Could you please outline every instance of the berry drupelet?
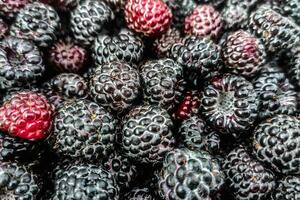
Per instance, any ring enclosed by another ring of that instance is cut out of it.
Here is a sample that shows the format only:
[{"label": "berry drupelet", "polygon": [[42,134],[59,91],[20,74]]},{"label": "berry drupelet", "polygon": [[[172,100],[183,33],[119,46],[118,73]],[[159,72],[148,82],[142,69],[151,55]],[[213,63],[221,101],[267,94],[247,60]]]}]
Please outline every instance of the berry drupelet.
[{"label": "berry drupelet", "polygon": [[205,121],[198,116],[192,116],[182,122],[180,127],[178,133],[181,143],[182,144],[187,148],[193,151],[196,151],[205,150],[211,153],[218,153],[220,149],[220,137],[217,132],[212,129],[207,125]]},{"label": "berry drupelet", "polygon": [[35,3],[28,4],[19,12],[16,19],[12,25],[10,31],[11,35],[19,38],[28,39],[34,41],[38,47],[48,47],[56,38],[61,26],[59,17],[56,11],[50,6],[37,2],[33,2]]},{"label": "berry drupelet", "polygon": [[38,194],[41,188],[39,187],[41,186],[38,177],[30,170],[28,166],[23,165],[13,162],[0,162],[0,172],[1,188],[0,199],[5,200],[16,199],[14,200],[29,199],[36,199],[38,198]]},{"label": "berry drupelet", "polygon": [[258,159],[272,167],[275,171],[284,174],[300,174],[300,142],[299,144],[300,137],[299,132],[300,124],[299,120],[295,117],[286,115],[277,115],[272,118],[266,120],[260,123],[256,128],[254,134],[254,142],[253,140],[254,151]]},{"label": "berry drupelet", "polygon": [[202,95],[201,104],[201,108],[200,108],[205,120],[213,127],[221,132],[226,133],[230,133],[236,136],[239,134],[246,132],[251,128],[257,117],[258,113],[258,106],[257,95],[252,84],[243,77],[229,74],[224,74],[224,75],[211,79],[208,84],[204,88]]},{"label": "berry drupelet", "polygon": [[32,3],[34,1],[32,0],[1,0],[0,3],[0,15],[4,17],[9,20],[13,20],[17,15],[20,10],[28,4]]},{"label": "berry drupelet", "polygon": [[75,159],[83,159],[91,162],[108,157],[112,153],[114,146],[116,122],[112,115],[103,108],[97,104],[87,100],[77,100],[66,102],[64,106],[59,109],[54,119],[54,129],[50,141],[52,147],[57,154]]},{"label": "berry drupelet", "polygon": [[262,119],[271,117],[277,114],[282,114],[293,115],[296,113],[297,105],[297,99],[295,89],[288,79],[283,71],[265,72],[261,72],[256,78],[253,82],[254,88],[257,94],[259,99],[259,103],[258,107],[259,111],[258,117]]},{"label": "berry drupelet", "polygon": [[275,176],[260,163],[253,158],[251,156],[244,147],[238,147],[233,150],[228,154],[226,159],[223,165],[224,172],[228,183],[237,200],[254,200],[269,199],[272,192],[275,187]]},{"label": "berry drupelet", "polygon": [[113,176],[113,175],[95,165],[77,164],[78,165],[71,166],[61,170],[58,174],[55,179],[54,190],[54,194],[51,200],[74,199],[89,199],[94,200],[98,199],[113,200],[119,199],[119,189]]},{"label": "berry drupelet", "polygon": [[222,66],[220,64],[221,59],[220,58],[220,47],[212,42],[210,39],[193,36],[187,36],[178,43],[175,43],[170,50],[172,58],[180,64],[187,70],[192,70],[196,71],[199,75],[204,76],[212,71],[220,70]]},{"label": "berry drupelet", "polygon": [[90,81],[90,93],[95,102],[112,111],[118,113],[122,113],[126,111],[136,103],[141,92],[141,86],[139,74],[138,70],[134,68],[128,64],[119,62],[110,62],[112,63],[105,64],[98,67],[95,70]]},{"label": "berry drupelet", "polygon": [[153,51],[156,57],[159,58],[164,58],[168,57],[169,58],[171,57],[169,49],[173,46],[172,45],[178,42],[180,42],[181,38],[181,34],[179,30],[175,28],[169,28],[166,32],[159,37],[155,39],[155,40],[153,43]]},{"label": "berry drupelet", "polygon": [[273,194],[272,199],[273,200],[279,200],[277,199],[284,200],[296,200],[300,199],[300,176],[287,176],[278,181],[278,186]]},{"label": "berry drupelet", "polygon": [[44,75],[45,67],[43,63],[42,56],[38,49],[31,41],[17,38],[13,37],[7,37],[0,42],[0,89],[8,89],[14,87],[18,87],[27,86],[35,83]]},{"label": "berry drupelet", "polygon": [[53,108],[48,102],[45,96],[38,93],[32,92],[23,91],[17,92],[8,98],[4,103],[0,109],[0,129],[5,132],[13,136],[29,140],[39,140],[47,137],[50,132],[51,126],[52,124]]},{"label": "berry drupelet", "polygon": [[300,22],[300,4],[298,0],[274,0],[275,4],[277,11],[278,11],[283,15],[287,17],[291,17],[299,26]]},{"label": "berry drupelet", "polygon": [[266,48],[268,52],[272,53],[287,50],[292,48],[299,43],[300,33],[300,28],[292,21],[288,18],[284,17],[277,12],[266,6],[261,6],[251,14],[249,21],[249,27],[252,32],[261,39]]},{"label": "berry drupelet", "polygon": [[170,112],[174,109],[177,104],[182,100],[181,97],[184,91],[185,87],[185,82],[183,78],[183,71],[182,67],[177,63],[171,59],[160,59],[146,62],[145,64],[140,67],[140,73],[142,81],[143,87],[144,97],[145,101],[151,104],[158,105],[163,108]]},{"label": "berry drupelet", "polygon": [[78,44],[74,42],[71,38],[67,38],[65,39],[61,39],[57,41],[50,47],[48,52],[47,53],[48,55],[47,59],[50,65],[56,70],[60,72],[64,72],[77,73],[81,71],[85,66],[86,62],[87,64],[88,57],[86,49],[82,47]]},{"label": "berry drupelet", "polygon": [[200,102],[201,102],[200,96],[201,96],[199,92],[195,90],[191,91],[188,91],[185,95],[183,100],[178,105],[174,115],[175,115],[175,118],[179,120],[183,120],[187,119],[192,116],[198,114],[200,106]]},{"label": "berry drupelet", "polygon": [[7,133],[0,132],[0,158],[1,162],[4,161],[12,161],[16,160],[21,161],[26,161],[28,158],[36,156],[36,151],[38,151],[39,143],[33,142],[6,134]]},{"label": "berry drupelet", "polygon": [[112,21],[115,17],[113,12],[111,9],[104,1],[87,0],[83,1],[71,12],[70,27],[74,37],[81,45],[90,46],[99,33],[101,32],[105,25]]},{"label": "berry drupelet", "polygon": [[222,20],[220,15],[218,11],[213,8],[215,7],[208,5],[200,5],[202,6],[198,6],[194,9],[193,13],[185,18],[184,29],[185,34],[190,35],[194,35],[200,37],[207,37],[213,40],[219,39],[218,38],[221,32],[222,26]]},{"label": "berry drupelet", "polygon": [[125,7],[125,17],[128,27],[134,31],[143,35],[147,37],[156,37],[167,31],[167,30],[171,24],[172,20],[172,13],[169,7],[161,0],[128,0]]},{"label": "berry drupelet", "polygon": [[111,173],[114,177],[116,181],[116,182],[120,188],[121,192],[125,192],[126,190],[127,189],[131,187],[134,182],[135,182],[138,175],[138,167],[127,158],[123,156],[118,152],[114,150],[114,153],[110,154],[108,158],[103,160],[102,162],[103,168],[104,169]]},{"label": "berry drupelet", "polygon": [[173,123],[169,115],[165,110],[155,106],[143,105],[145,106],[140,106],[133,109],[126,115],[122,122],[122,151],[125,156],[129,158],[136,163],[151,164],[155,165],[161,163],[166,153],[168,153],[174,147],[175,141],[173,137]]},{"label": "berry drupelet", "polygon": [[255,76],[260,69],[264,64],[266,60],[266,55],[264,46],[261,44],[260,40],[256,38],[247,32],[243,31],[244,30],[240,30],[235,32],[228,35],[223,44],[222,49],[222,55],[225,66],[230,72],[240,75],[244,75],[246,77],[251,77]]},{"label": "berry drupelet", "polygon": [[64,97],[69,98],[78,98],[78,99],[82,98],[86,98],[88,95],[88,83],[79,75],[71,73],[62,73],[55,76],[47,82],[43,85],[45,85],[45,89],[46,91],[55,92]]},{"label": "berry drupelet", "polygon": [[93,44],[93,57],[96,63],[97,64],[102,65],[114,61],[126,62],[130,64],[138,64],[143,57],[144,48],[144,44],[141,38],[130,31],[126,29],[122,29],[120,32],[115,35],[111,35],[103,34],[99,35],[95,40]]},{"label": "berry drupelet", "polygon": [[174,200],[176,199],[185,200],[196,199],[194,200],[210,199],[213,197],[215,192],[219,191],[222,186],[224,182],[224,176],[220,169],[218,162],[211,156],[207,152],[203,151],[192,151],[185,149],[175,149],[168,153],[165,157],[162,168],[159,172],[158,177],[159,193],[162,198],[168,200]]}]

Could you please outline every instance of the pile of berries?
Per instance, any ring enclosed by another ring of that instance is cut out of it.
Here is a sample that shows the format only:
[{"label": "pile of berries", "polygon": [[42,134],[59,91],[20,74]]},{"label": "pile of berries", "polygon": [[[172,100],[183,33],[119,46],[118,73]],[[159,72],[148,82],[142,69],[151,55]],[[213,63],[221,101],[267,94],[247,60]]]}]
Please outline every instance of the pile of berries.
[{"label": "pile of berries", "polygon": [[0,0],[0,200],[300,200],[300,2],[295,0],[73,0]]}]

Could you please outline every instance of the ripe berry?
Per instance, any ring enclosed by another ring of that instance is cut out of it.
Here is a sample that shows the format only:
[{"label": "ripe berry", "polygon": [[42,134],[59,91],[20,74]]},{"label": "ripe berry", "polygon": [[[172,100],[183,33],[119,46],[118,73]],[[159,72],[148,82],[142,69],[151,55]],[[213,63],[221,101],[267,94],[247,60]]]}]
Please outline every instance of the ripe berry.
[{"label": "ripe berry", "polygon": [[148,37],[152,37],[159,36],[167,30],[171,24],[172,17],[172,13],[168,6],[161,0],[128,0],[128,1],[125,7],[125,16],[128,27],[136,32]]},{"label": "ripe berry", "polygon": [[238,147],[233,150],[228,154],[226,159],[223,165],[224,171],[230,187],[236,198],[240,200],[244,199],[251,200],[264,199],[267,197],[269,197],[275,187],[275,176],[259,162],[253,158],[251,156],[244,147]]},{"label": "ripe berry", "polygon": [[34,2],[36,3],[27,4],[18,14],[16,19],[12,25],[9,33],[13,36],[20,38],[31,40],[35,42],[37,46],[42,47],[48,47],[56,38],[61,26],[59,17],[56,11],[52,7],[38,2]]},{"label": "ripe berry", "polygon": [[213,127],[221,132],[226,133],[230,133],[236,136],[239,134],[247,132],[251,128],[255,121],[257,117],[258,113],[258,104],[257,95],[254,89],[252,84],[243,77],[229,74],[225,74],[222,76],[212,78],[204,89],[202,93],[201,106],[201,112],[203,115],[205,120]]},{"label": "ripe berry", "polygon": [[14,87],[21,87],[36,83],[44,74],[45,68],[40,51],[38,49],[31,41],[17,38],[13,37],[8,37],[0,41],[0,89],[6,89]]}]

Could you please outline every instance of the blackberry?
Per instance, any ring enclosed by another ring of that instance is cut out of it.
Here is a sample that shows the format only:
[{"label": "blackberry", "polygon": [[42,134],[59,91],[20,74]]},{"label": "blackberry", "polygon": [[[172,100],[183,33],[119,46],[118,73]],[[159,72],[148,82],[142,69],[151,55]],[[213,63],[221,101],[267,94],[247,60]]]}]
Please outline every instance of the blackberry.
[{"label": "blackberry", "polygon": [[156,200],[156,199],[151,193],[150,189],[148,188],[135,188],[133,189],[124,195],[124,199],[122,200]]},{"label": "blackberry", "polygon": [[75,165],[70,167],[63,171],[56,177],[55,182],[55,187],[54,194],[52,198],[53,200],[70,199],[78,200],[85,199],[92,199],[90,200],[103,199],[112,200],[119,199],[119,189],[113,176],[108,172],[94,165],[85,165]]},{"label": "blackberry", "polygon": [[183,121],[179,129],[178,133],[181,140],[184,146],[189,149],[193,151],[197,151],[204,150],[208,151],[212,153],[218,153],[220,148],[220,137],[217,132],[208,127],[204,120],[197,116],[193,116]]},{"label": "blackberry", "polygon": [[215,192],[219,191],[224,182],[224,178],[217,161],[205,151],[192,151],[185,149],[175,149],[167,154],[163,162],[163,166],[159,173],[159,178],[158,182],[159,186],[159,193],[161,197],[167,200],[173,200],[177,199],[188,200],[193,199],[197,200],[206,199],[210,199],[210,197],[213,197]]},{"label": "blackberry", "polygon": [[102,1],[87,0],[80,3],[71,13],[71,21],[70,19],[71,26],[71,30],[76,40],[80,42],[80,44],[89,46],[101,31],[105,25],[114,19],[114,15],[110,7],[106,3]]},{"label": "blackberry", "polygon": [[138,169],[136,165],[131,162],[128,158],[124,157],[117,152],[116,151],[108,156],[110,157],[102,161],[103,169],[107,170],[109,172],[114,176],[117,184],[119,185],[120,189],[125,191],[128,188],[134,183],[138,175]]},{"label": "blackberry", "polygon": [[71,73],[62,73],[58,75],[57,75],[48,81],[45,85],[46,85],[48,90],[52,90],[52,92],[56,92],[62,96],[64,96],[68,98],[86,98],[88,95],[88,85],[86,81],[79,75]]},{"label": "blackberry", "polygon": [[192,116],[198,114],[200,106],[200,101],[201,101],[199,92],[195,90],[191,91],[189,91],[185,94],[184,98],[181,102],[177,108],[177,109],[175,112],[175,118],[179,120],[183,120],[187,119]]},{"label": "blackberry", "polygon": [[9,27],[7,23],[1,18],[0,19],[0,40],[2,40],[8,33]]},{"label": "blackberry", "polygon": [[13,37],[8,37],[1,41],[0,42],[0,89],[8,89],[14,87],[20,87],[36,83],[38,79],[40,79],[44,73],[45,67],[43,63],[42,56],[40,52],[36,46],[30,41]]},{"label": "blackberry", "polygon": [[283,15],[289,17],[291,17],[299,26],[300,22],[300,4],[298,0],[276,0],[275,3],[277,4],[277,8],[281,8],[276,11],[278,11]]},{"label": "blackberry", "polygon": [[47,47],[56,39],[56,35],[59,31],[61,25],[59,16],[53,8],[47,5],[37,2],[28,4],[19,12],[15,21],[12,25],[10,31],[10,35],[20,38],[27,39],[31,40],[35,42],[37,46],[42,47]]},{"label": "blackberry", "polygon": [[293,22],[289,19],[284,17],[277,12],[266,6],[260,6],[256,11],[251,14],[249,21],[249,27],[252,32],[261,39],[267,50],[272,53],[290,49],[299,43],[300,33],[300,28]]},{"label": "blackberry", "polygon": [[254,140],[253,144],[255,153],[259,160],[260,160],[271,166],[276,171],[280,173],[287,174],[300,174],[300,142],[299,144],[300,137],[299,133],[300,123],[298,119],[292,116],[284,115],[277,115],[272,118],[266,120],[259,124],[256,128],[254,134]]},{"label": "blackberry", "polygon": [[235,199],[242,200],[248,200],[269,199],[272,192],[275,187],[275,176],[260,163],[253,158],[251,156],[244,147],[238,147],[230,152],[224,162],[223,166],[227,181],[231,189],[235,196]]},{"label": "blackberry", "polygon": [[180,64],[186,69],[189,70],[189,69],[197,71],[197,73],[203,76],[207,74],[212,71],[220,70],[221,67],[220,62],[220,47],[212,42],[210,39],[204,38],[199,38],[195,36],[187,36],[179,43],[177,43],[172,46],[171,51],[172,58]]},{"label": "blackberry", "polygon": [[258,95],[259,101],[259,107],[258,105],[259,113],[258,115],[260,119],[265,118],[271,117],[277,114],[281,114],[294,115],[296,111],[297,105],[297,101],[295,89],[288,79],[283,71],[279,72],[269,73],[262,73],[255,79],[253,83],[255,91]]},{"label": "blackberry", "polygon": [[32,3],[34,1],[32,0],[1,0],[0,3],[0,15],[8,19],[9,20],[13,20],[16,16],[20,10],[28,4]]},{"label": "blackberry", "polygon": [[38,194],[40,190],[40,184],[38,178],[27,166],[12,162],[1,162],[0,165],[0,169],[1,189],[0,198],[4,200],[13,199],[19,199],[17,200],[26,199],[37,199]]},{"label": "blackberry", "polygon": [[34,157],[35,153],[38,149],[38,143],[36,143],[26,140],[15,137],[13,137],[7,134],[0,132],[0,160],[3,161],[9,161],[18,160],[18,161],[22,160],[22,161],[27,159],[27,158],[31,156]]},{"label": "blackberry", "polygon": [[178,28],[182,28],[184,24],[184,21],[185,17],[191,15],[194,9],[197,5],[195,1],[193,0],[163,0],[168,6],[172,11],[173,15],[173,22],[174,26]]},{"label": "blackberry", "polygon": [[134,34],[134,33],[126,29],[122,29],[117,35],[112,36],[103,34],[98,36],[95,40],[93,44],[93,57],[96,63],[100,65],[114,61],[126,62],[130,64],[138,64],[141,60],[143,56],[144,45],[142,39]]},{"label": "blackberry", "polygon": [[111,114],[97,104],[87,100],[75,100],[66,103],[63,107],[58,110],[54,120],[54,129],[50,141],[55,152],[62,155],[74,158],[80,158],[92,161],[99,160],[97,159],[108,157],[113,150],[114,146],[115,128],[116,121]]},{"label": "blackberry", "polygon": [[173,60],[169,59],[160,59],[146,62],[145,64],[140,67],[140,72],[143,85],[144,96],[145,100],[151,104],[158,105],[166,110],[171,112],[180,101],[185,88],[185,82],[183,78],[183,70],[181,66]]},{"label": "blackberry", "polygon": [[86,49],[82,47],[71,39],[69,38],[65,38],[67,39],[61,39],[57,41],[50,47],[48,52],[47,53],[48,55],[47,59],[50,65],[56,70],[60,72],[64,72],[77,73],[81,71],[85,66],[86,62],[87,64],[88,57]]},{"label": "blackberry", "polygon": [[247,32],[241,30],[236,32],[235,32],[228,35],[223,45],[222,54],[223,60],[227,69],[232,72],[239,75],[243,75],[247,77],[254,77],[266,61],[266,55],[264,46],[261,44],[260,40],[256,38]]},{"label": "blackberry", "polygon": [[140,94],[141,87],[139,75],[138,71],[129,65],[125,63],[117,62],[113,62],[103,65],[102,65],[95,69],[95,71],[90,81],[90,92],[93,99],[101,105],[108,109],[118,113],[118,111],[122,113],[130,108],[137,100]]},{"label": "blackberry", "polygon": [[282,200],[295,200],[300,199],[300,177],[298,176],[288,176],[278,181],[278,186],[273,194],[272,199],[275,200],[279,199]]},{"label": "blackberry", "polygon": [[217,40],[221,32],[222,26],[223,26],[222,21],[220,14],[213,6],[207,5],[200,5],[202,6],[198,6],[194,9],[193,13],[185,18],[185,22],[184,24],[185,26],[184,30],[185,34],[198,36],[201,37],[207,37],[213,40]]},{"label": "blackberry", "polygon": [[153,45],[153,50],[155,54],[156,57],[160,58],[171,57],[169,49],[173,46],[172,45],[178,42],[180,42],[181,36],[180,32],[178,29],[174,28],[169,28],[166,33],[163,34],[159,37],[154,40]]},{"label": "blackberry", "polygon": [[257,95],[254,89],[252,84],[243,77],[229,74],[225,74],[222,76],[216,77],[210,80],[208,84],[205,87],[202,93],[201,105],[200,109],[205,119],[211,126],[224,133],[230,133],[235,136],[239,136],[237,134],[243,133],[250,129],[255,121],[258,114],[258,106]]},{"label": "blackberry", "polygon": [[156,106],[144,105],[145,106],[140,106],[133,109],[127,114],[123,120],[122,127],[122,151],[125,156],[138,163],[153,164],[159,164],[163,159],[165,154],[170,151],[173,147],[175,142],[172,131],[173,129],[173,123],[170,117],[166,111]]}]

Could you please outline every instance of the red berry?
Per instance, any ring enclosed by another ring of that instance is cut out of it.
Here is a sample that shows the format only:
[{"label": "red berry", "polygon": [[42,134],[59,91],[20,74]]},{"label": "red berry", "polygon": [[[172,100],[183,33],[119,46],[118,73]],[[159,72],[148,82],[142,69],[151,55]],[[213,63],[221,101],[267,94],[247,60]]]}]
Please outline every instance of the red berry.
[{"label": "red berry", "polygon": [[0,109],[0,130],[9,133],[10,135],[25,139],[32,140],[37,140],[45,138],[49,133],[51,127],[52,121],[53,109],[51,105],[47,102],[46,97],[40,94],[32,92],[19,92],[12,95],[3,105]]},{"label": "red berry", "polygon": [[171,23],[172,19],[172,13],[168,6],[161,0],[129,0],[125,7],[125,16],[128,27],[138,33],[142,33],[145,36],[149,37],[153,37],[158,36],[165,32],[169,27]]},{"label": "red berry", "polygon": [[200,107],[200,95],[198,91],[188,91],[186,94],[184,99],[179,105],[176,112],[175,113],[175,118],[180,120],[184,120],[188,118],[194,114],[197,114]]},{"label": "red berry", "polygon": [[185,33],[189,35],[194,35],[203,37],[207,37],[211,39],[217,39],[220,34],[222,27],[223,26],[221,17],[218,11],[215,10],[213,6],[207,5],[201,5],[203,6],[198,6],[194,9],[193,13],[185,18]]}]

